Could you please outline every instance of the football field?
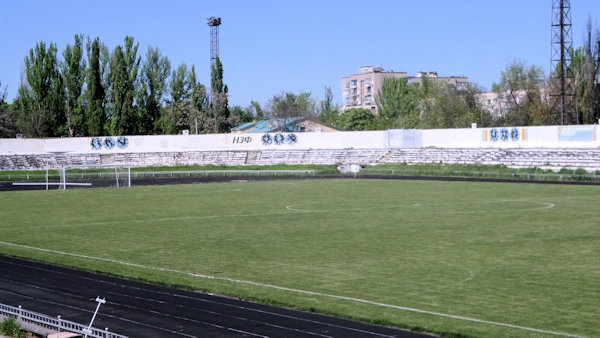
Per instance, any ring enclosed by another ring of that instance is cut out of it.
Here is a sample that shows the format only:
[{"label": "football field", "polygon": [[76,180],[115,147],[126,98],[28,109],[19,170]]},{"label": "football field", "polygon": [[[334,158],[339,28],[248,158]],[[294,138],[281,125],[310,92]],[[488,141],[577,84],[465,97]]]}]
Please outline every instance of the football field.
[{"label": "football field", "polygon": [[475,336],[600,336],[600,186],[360,179],[304,179],[255,182],[239,182],[56,191],[20,191],[0,193],[0,252],[110,274],[360,320],[439,333]]}]

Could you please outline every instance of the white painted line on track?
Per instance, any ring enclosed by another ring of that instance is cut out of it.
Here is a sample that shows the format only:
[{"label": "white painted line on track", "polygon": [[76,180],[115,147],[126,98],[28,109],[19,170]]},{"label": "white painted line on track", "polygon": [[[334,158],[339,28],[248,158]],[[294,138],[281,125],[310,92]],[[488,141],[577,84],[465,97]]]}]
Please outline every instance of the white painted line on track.
[{"label": "white painted line on track", "polygon": [[[141,327],[142,326],[149,327],[158,330],[163,331],[182,336],[191,337],[195,337],[188,335],[179,332],[164,328],[124,318],[121,316],[117,316],[107,313],[102,313],[102,316],[117,319],[123,321],[132,323]],[[0,290],[3,292],[21,296],[25,298],[28,298],[39,302],[51,304],[58,307],[62,307],[79,311],[91,314],[94,312],[87,309],[85,309],[66,304],[60,303],[32,297],[7,290]]]},{"label": "white painted line on track", "polygon": [[[211,299],[199,297],[192,297],[184,294],[153,290],[150,290],[151,293],[155,293],[165,295],[172,297],[182,298],[230,307],[284,318],[326,326],[352,331],[359,332],[368,335],[383,337],[393,337],[379,333],[336,324],[283,314],[281,313],[263,310],[256,308],[242,306],[226,302],[222,302]],[[229,315],[227,316],[241,320],[254,322],[281,329],[290,330],[290,328],[262,321],[253,320],[246,318]],[[112,292],[106,293],[120,297],[125,297],[134,298],[157,303],[164,304],[164,301],[146,298],[132,296],[128,294]],[[316,336],[329,337],[329,336],[313,332],[297,329],[292,329],[297,332],[301,332]],[[101,280],[100,283],[121,287],[121,285],[112,282]],[[199,311],[219,315],[224,314],[203,309]],[[132,289],[148,291],[148,290],[129,285],[125,287]],[[118,304],[125,307],[134,307],[111,301],[112,304]],[[46,272],[52,272],[42,268],[37,267],[36,269]],[[92,279],[88,277],[79,277],[85,279]],[[58,272],[60,274],[69,275],[63,272]],[[97,279],[93,279],[94,282],[100,282]],[[37,286],[31,286],[39,289],[41,288]],[[256,334],[248,333],[252,335]]]},{"label": "white painted line on track", "polygon": [[570,337],[582,337],[582,336],[566,333],[539,329],[517,325],[484,320],[462,316],[412,308],[366,300],[357,298],[335,295],[331,295],[318,292],[290,288],[274,285],[267,284],[224,277],[220,277],[193,273],[171,269],[141,265],[141,264],[126,262],[108,258],[103,258],[71,253],[48,249],[17,244],[0,241],[1,245],[9,246],[61,255],[107,262],[144,269],[151,270],[174,273],[198,278],[218,280],[261,287],[290,292],[314,296],[330,298],[378,306],[381,307],[401,310],[411,312],[431,315],[441,317],[483,324],[503,327],[545,334]]}]

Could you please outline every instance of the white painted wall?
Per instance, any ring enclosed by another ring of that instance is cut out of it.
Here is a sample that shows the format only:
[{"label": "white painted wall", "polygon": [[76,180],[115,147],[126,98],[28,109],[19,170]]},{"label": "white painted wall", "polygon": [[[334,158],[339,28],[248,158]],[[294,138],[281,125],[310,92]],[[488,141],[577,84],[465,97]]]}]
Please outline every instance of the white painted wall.
[{"label": "white painted wall", "polygon": [[[282,150],[303,149],[376,149],[432,147],[465,148],[495,147],[500,148],[600,148],[600,126],[594,125],[576,126],[513,127],[518,131],[514,139],[509,135],[513,128],[436,129],[426,130],[397,130],[353,132],[307,133],[258,134],[169,135],[165,136],[126,136],[126,142],[118,146],[117,137],[110,138],[115,146],[109,149],[104,144],[108,137],[92,138],[14,139],[0,139],[0,155],[13,155],[68,153],[76,154],[91,153],[126,153],[171,152],[227,150],[255,150],[278,149]],[[97,149],[92,146],[93,142],[103,145]],[[500,138],[503,134],[508,136],[505,141]],[[495,132],[496,140],[491,137]],[[281,142],[277,144],[275,137]]]}]

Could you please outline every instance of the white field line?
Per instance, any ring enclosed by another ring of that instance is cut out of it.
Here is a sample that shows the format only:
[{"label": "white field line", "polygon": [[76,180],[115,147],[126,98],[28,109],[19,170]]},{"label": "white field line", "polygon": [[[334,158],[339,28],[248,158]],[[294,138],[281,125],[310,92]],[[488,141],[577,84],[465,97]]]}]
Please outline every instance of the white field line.
[{"label": "white field line", "polygon": [[436,210],[435,207],[448,206],[456,206],[457,204],[448,203],[444,204],[422,204],[398,205],[383,205],[368,207],[363,207],[336,209],[303,209],[302,206],[321,204],[321,202],[310,202],[308,203],[289,205],[285,208],[290,211],[310,213],[338,212],[359,211],[382,209],[415,208],[428,207],[427,213],[446,214],[453,214],[488,213],[510,212],[527,211],[534,211],[554,208],[555,204],[546,202],[528,200],[512,199],[504,199],[502,200],[491,200],[478,202],[481,204],[506,203],[507,202],[522,203],[529,203],[534,205],[532,206],[522,205],[515,208],[509,206],[504,208],[500,207],[485,211],[471,210]]},{"label": "white field line", "polygon": [[545,334],[570,337],[583,337],[576,335],[567,333],[551,331],[510,324],[484,320],[462,316],[442,313],[412,308],[366,300],[357,298],[326,294],[318,292],[290,288],[274,285],[267,284],[224,277],[220,277],[193,273],[165,268],[148,266],[106,258],[96,257],[47,249],[17,244],[0,241],[0,244],[25,249],[92,260],[101,261],[143,269],[174,273],[198,278],[218,280],[234,283],[251,285],[261,287],[302,294],[329,298],[354,302],[418,313],[472,322],[503,327]]}]

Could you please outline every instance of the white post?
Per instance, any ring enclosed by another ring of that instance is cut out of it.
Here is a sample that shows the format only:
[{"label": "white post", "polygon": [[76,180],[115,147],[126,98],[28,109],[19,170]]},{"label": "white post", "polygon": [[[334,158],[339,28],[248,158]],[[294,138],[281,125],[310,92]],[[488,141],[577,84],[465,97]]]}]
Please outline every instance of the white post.
[{"label": "white post", "polygon": [[132,168],[128,167],[128,187],[131,187],[131,171],[130,169]]},{"label": "white post", "polygon": [[118,169],[115,165],[115,175],[116,183],[116,187],[119,187],[119,180],[118,173]]},{"label": "white post", "polygon": [[66,170],[64,166],[62,167],[63,179],[63,190],[66,190]]},{"label": "white post", "polygon": [[105,298],[101,299],[98,296],[95,301],[99,303],[98,304],[97,307],[95,311],[88,327],[86,330],[85,335],[84,337],[87,338],[89,332],[90,334],[91,332],[91,328],[94,320],[100,307],[100,305],[106,303]]},{"label": "white post", "polygon": [[45,176],[46,182],[46,190],[47,190],[49,189],[48,184],[48,168],[46,168],[46,172]]}]

